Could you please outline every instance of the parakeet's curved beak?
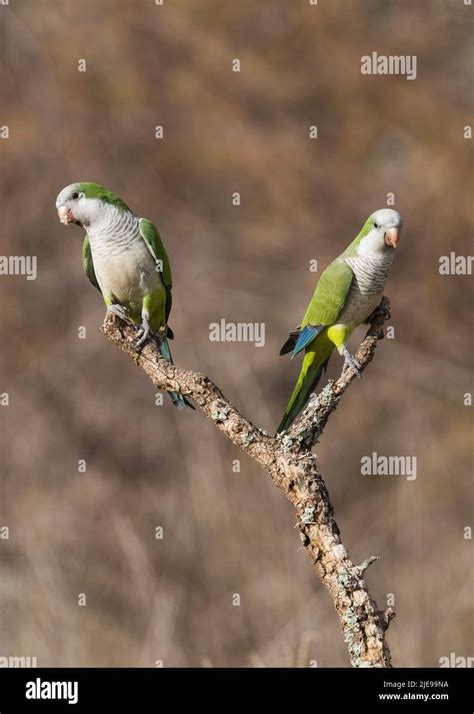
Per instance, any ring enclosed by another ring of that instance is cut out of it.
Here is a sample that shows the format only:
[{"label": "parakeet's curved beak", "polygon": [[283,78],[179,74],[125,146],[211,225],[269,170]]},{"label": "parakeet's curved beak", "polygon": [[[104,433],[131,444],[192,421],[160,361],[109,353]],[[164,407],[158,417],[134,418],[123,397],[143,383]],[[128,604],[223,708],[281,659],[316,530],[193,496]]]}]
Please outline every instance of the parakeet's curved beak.
[{"label": "parakeet's curved beak", "polygon": [[388,229],[384,234],[384,238],[386,245],[396,248],[398,244],[401,230],[401,226],[400,228],[395,226]]},{"label": "parakeet's curved beak", "polygon": [[71,209],[64,205],[58,206],[58,216],[61,223],[68,225],[75,222],[75,218],[73,214]]}]

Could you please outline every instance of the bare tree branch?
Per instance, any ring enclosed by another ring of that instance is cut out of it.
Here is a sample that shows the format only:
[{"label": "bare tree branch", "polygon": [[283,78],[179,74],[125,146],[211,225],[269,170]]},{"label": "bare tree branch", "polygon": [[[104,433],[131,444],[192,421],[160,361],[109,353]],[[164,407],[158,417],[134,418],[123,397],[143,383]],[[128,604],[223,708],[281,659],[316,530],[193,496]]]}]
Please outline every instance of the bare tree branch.
[{"label": "bare tree branch", "polygon": [[[302,546],[332,598],[349,652],[351,664],[355,667],[391,667],[391,658],[384,634],[394,613],[391,609],[380,611],[368,590],[364,577],[365,570],[378,558],[371,556],[360,565],[353,564],[341,539],[326,486],[318,470],[316,458],[311,449],[320,436],[330,416],[356,375],[350,370],[344,371],[337,381],[329,383],[317,396],[313,396],[305,410],[288,431],[276,437],[271,437],[255,426],[239,412],[208,377],[200,373],[177,368],[162,358],[157,343],[150,339],[139,354],[136,350],[136,328],[111,315],[105,320],[102,330],[106,337],[128,354],[145,372],[157,389],[176,391],[190,398],[232,442],[240,447],[264,468],[295,508]],[[381,305],[371,317],[369,330],[355,355],[362,372],[372,359],[379,339],[383,337],[383,325],[390,315],[388,298],[383,298]]]}]

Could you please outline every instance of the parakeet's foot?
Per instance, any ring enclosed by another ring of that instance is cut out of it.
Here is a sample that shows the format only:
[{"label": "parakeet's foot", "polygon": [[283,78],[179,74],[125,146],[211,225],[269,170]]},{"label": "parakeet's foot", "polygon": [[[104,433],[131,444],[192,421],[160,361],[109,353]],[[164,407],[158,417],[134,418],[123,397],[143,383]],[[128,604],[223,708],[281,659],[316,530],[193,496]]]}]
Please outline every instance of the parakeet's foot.
[{"label": "parakeet's foot", "polygon": [[118,304],[112,304],[107,307],[107,314],[111,314],[116,316],[126,321],[130,322],[127,312],[126,308]]},{"label": "parakeet's foot", "polygon": [[139,329],[138,334],[138,340],[136,344],[137,349],[141,348],[150,337],[150,327],[147,316],[142,316],[143,321]]},{"label": "parakeet's foot", "polygon": [[361,367],[355,358],[350,353],[344,344],[341,352],[344,357],[344,361],[343,372],[348,368],[352,369],[352,370],[360,380],[361,378],[360,370],[361,372]]}]

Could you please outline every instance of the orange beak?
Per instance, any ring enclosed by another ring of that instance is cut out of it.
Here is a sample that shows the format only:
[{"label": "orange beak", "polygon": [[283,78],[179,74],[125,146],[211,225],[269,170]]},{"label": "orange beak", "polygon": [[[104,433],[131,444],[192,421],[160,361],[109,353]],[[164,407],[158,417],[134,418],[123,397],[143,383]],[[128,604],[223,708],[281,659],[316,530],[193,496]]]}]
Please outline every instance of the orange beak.
[{"label": "orange beak", "polygon": [[391,227],[385,232],[384,237],[385,243],[389,246],[396,248],[398,244],[401,230],[401,228],[397,227]]}]

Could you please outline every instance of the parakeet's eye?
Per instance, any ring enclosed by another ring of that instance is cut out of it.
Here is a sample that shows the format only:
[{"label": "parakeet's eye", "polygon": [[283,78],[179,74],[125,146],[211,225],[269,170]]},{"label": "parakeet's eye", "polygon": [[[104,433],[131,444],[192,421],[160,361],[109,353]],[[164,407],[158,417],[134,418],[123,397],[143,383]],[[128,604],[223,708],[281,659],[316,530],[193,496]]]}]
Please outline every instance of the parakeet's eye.
[{"label": "parakeet's eye", "polygon": [[79,198],[79,194],[78,192],[74,192],[71,194],[71,198],[73,199],[77,199]]},{"label": "parakeet's eye", "polygon": [[375,221],[374,224],[374,228],[378,228],[378,225]]}]

